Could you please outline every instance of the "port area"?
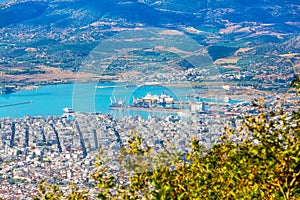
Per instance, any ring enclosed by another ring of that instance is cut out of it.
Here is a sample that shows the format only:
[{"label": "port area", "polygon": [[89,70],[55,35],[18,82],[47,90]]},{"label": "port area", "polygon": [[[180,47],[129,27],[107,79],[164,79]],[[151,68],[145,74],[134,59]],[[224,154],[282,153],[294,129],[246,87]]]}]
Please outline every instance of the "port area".
[{"label": "port area", "polygon": [[146,96],[139,98],[133,100],[133,105],[127,104],[121,99],[117,101],[115,97],[113,102],[111,97],[110,110],[123,110],[140,111],[152,113],[154,112],[159,113],[163,113],[183,115],[198,114],[216,114],[225,113],[231,105],[229,102],[229,98],[220,102],[209,102],[197,101],[199,102],[191,101],[177,101],[172,97],[164,93],[160,95],[151,95],[149,92]]},{"label": "port area", "polygon": [[147,107],[128,106],[124,106],[120,107],[110,107],[111,110],[125,110],[140,111],[151,112],[155,112],[159,113],[164,112],[170,113],[177,114],[181,112],[188,112],[188,110],[175,107],[172,108],[154,107],[147,108]]},{"label": "port area", "polygon": [[174,102],[174,104],[172,104],[172,107],[153,106],[149,107],[140,106],[132,105],[134,106],[129,105],[115,106],[110,106],[110,110],[126,110],[139,111],[152,112],[156,112],[160,113],[161,112],[165,112],[173,114],[186,113],[204,113],[202,114],[215,113],[219,111],[209,110],[208,110],[204,107],[206,106],[222,108],[228,107],[229,105],[225,103],[215,103],[207,102],[203,103],[185,102]]}]

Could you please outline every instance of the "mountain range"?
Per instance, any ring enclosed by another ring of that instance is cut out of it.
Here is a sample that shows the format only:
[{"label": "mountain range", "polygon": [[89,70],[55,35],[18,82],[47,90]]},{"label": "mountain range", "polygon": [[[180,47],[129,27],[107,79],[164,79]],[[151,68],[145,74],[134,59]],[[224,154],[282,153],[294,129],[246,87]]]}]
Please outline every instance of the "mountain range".
[{"label": "mountain range", "polygon": [[[250,1],[242,0],[204,0],[200,1],[196,0],[165,0],[161,1],[149,0],[126,0],[70,0],[40,1],[27,0],[23,1],[17,1],[1,7],[0,12],[0,27],[21,23],[46,24],[54,23],[58,26],[70,26],[75,23],[86,24],[104,17],[115,19],[124,19],[130,22],[137,22],[152,26],[163,26],[169,23],[191,25],[197,25],[209,22],[214,23],[214,25],[222,26],[220,19],[238,23],[247,21],[250,22],[273,23],[283,23],[289,21],[299,21],[300,17],[299,7],[300,1],[296,0],[291,1],[287,0],[254,0]],[[81,16],[74,17],[74,13],[81,13]]]},{"label": "mountain range", "polygon": [[[242,48],[249,49],[239,56],[238,62],[233,64],[242,67],[252,65],[257,68],[257,65],[250,64],[253,60],[257,62],[259,66],[268,66],[273,65],[284,66],[278,62],[277,56],[293,53],[293,58],[297,63],[299,50],[300,8],[300,0],[201,0],[113,0],[17,0],[8,2],[0,3],[0,69],[5,70],[6,68],[20,66],[29,68],[41,64],[52,67],[68,68],[76,71],[76,68],[94,47],[102,41],[124,30],[137,27],[141,28],[154,27],[173,29],[183,32],[212,51],[209,52],[214,60],[234,56],[236,49]],[[265,54],[269,59],[261,57]]]}]

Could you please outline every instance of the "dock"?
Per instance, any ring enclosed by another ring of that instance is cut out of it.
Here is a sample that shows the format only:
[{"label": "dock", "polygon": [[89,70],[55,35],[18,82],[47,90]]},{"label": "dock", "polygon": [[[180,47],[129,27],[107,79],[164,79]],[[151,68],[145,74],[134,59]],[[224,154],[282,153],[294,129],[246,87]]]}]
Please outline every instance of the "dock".
[{"label": "dock", "polygon": [[100,85],[95,86],[96,89],[114,88],[124,88],[135,87],[150,86],[162,86],[163,84],[156,82],[146,82],[142,84],[129,84],[117,85],[113,85],[109,86],[105,85],[104,86]]},{"label": "dock", "polygon": [[[128,110],[137,111],[152,112],[156,112],[160,113],[161,112],[165,112],[177,114],[178,113],[186,111],[183,109],[177,108],[163,108],[159,107],[147,108],[143,107],[129,106],[124,106],[122,107],[112,107],[109,109],[114,110]],[[187,111],[189,110],[185,110]]]},{"label": "dock", "polygon": [[27,104],[33,103],[33,101],[28,101],[24,102],[16,103],[12,104],[0,105],[0,108],[7,107],[15,106]]},{"label": "dock", "polygon": [[113,88],[123,88],[136,87],[140,87],[134,84],[125,84],[123,85],[114,85],[106,86],[108,85],[102,86],[100,85],[94,87],[97,89]]}]

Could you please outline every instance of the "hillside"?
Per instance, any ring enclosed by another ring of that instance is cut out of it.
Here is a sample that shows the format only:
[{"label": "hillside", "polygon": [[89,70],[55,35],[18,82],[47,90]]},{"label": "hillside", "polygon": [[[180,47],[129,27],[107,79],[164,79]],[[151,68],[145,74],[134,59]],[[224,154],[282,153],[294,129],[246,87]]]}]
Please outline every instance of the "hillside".
[{"label": "hillside", "polygon": [[[214,61],[223,58],[231,59],[234,55],[238,61],[234,64],[234,68],[245,72],[245,66],[256,69],[259,75],[262,67],[274,66],[276,64],[286,71],[287,65],[282,63],[281,54],[298,53],[298,44],[293,42],[298,40],[300,25],[299,21],[300,17],[299,7],[300,1],[262,0],[246,1],[220,0],[216,1],[208,0],[203,1],[189,0],[166,0],[162,1],[146,0],[57,0],[53,1],[47,0],[25,0],[0,4],[0,37],[1,41],[0,48],[0,70],[5,73],[9,69],[17,67],[34,68],[39,65],[44,65],[50,67],[58,67],[76,71],[82,62],[95,46],[122,31],[134,28],[145,28],[154,27],[179,30],[185,34],[207,48]],[[298,54],[294,54],[293,60],[297,62]],[[224,61],[217,65],[221,68],[224,66]],[[285,73],[292,73],[289,67]],[[229,69],[221,70],[230,73]],[[242,49],[252,49],[247,52]],[[252,60],[257,64],[251,64]]]}]

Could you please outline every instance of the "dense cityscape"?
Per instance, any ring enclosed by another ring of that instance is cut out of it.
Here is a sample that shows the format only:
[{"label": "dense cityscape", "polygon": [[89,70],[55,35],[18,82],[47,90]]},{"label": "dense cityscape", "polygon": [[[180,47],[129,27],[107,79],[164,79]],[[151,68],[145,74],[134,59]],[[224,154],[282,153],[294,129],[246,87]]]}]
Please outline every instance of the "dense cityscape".
[{"label": "dense cityscape", "polygon": [[[66,113],[60,117],[32,117],[28,116],[23,119],[15,119],[7,118],[1,119],[1,169],[0,174],[2,183],[0,193],[2,198],[17,199],[34,198],[37,191],[38,180],[45,180],[53,184],[58,184],[68,192],[71,182],[79,185],[81,189],[89,189],[95,182],[90,176],[94,169],[95,159],[98,149],[102,149],[107,160],[106,164],[112,169],[111,173],[119,177],[121,182],[128,181],[128,175],[132,169],[126,169],[118,159],[121,148],[127,145],[133,133],[140,135],[145,143],[158,153],[167,149],[171,153],[189,151],[192,138],[198,138],[207,149],[217,142],[224,133],[223,125],[229,121],[235,122],[229,126],[238,128],[243,116],[250,113],[254,114],[260,112],[249,103],[241,103],[237,105],[227,105],[223,111],[219,108],[217,113],[208,111],[217,108],[212,105],[206,105],[206,110],[198,106],[195,110],[179,118],[171,115],[163,118],[149,115],[148,120],[138,116],[130,116],[119,119],[109,114],[90,113]],[[288,111],[296,111],[299,106],[299,101],[289,101],[285,102],[281,99],[267,99],[265,106],[267,110],[273,111],[281,109]],[[92,196],[96,194],[97,190],[90,190]],[[10,193],[6,194],[7,189],[11,189]]]}]

